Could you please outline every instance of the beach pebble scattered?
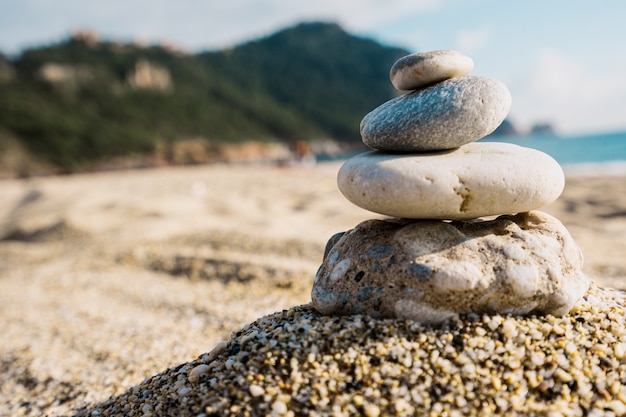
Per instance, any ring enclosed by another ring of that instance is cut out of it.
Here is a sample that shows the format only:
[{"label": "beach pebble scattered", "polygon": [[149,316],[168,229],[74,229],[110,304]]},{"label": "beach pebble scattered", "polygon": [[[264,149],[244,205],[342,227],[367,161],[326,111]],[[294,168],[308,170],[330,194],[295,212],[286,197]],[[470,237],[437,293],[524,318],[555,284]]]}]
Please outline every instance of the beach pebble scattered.
[{"label": "beach pebble scattered", "polygon": [[558,163],[548,155],[539,151],[511,144],[482,142],[465,145],[456,150],[436,153],[417,153],[398,156],[379,152],[370,152],[358,155],[348,160],[341,168],[338,174],[338,187],[347,199],[361,208],[389,216],[419,219],[471,219],[485,216],[524,212],[542,207],[557,199],[564,187],[564,174]]},{"label": "beach pebble scattered", "polygon": [[394,98],[378,107],[366,115],[361,122],[360,130],[363,142],[369,147],[390,152],[417,152],[450,149],[458,147],[481,138],[493,132],[501,123],[509,112],[511,104],[511,93],[501,81],[474,75],[451,79],[435,84],[427,88],[419,90]]},{"label": "beach pebble scattered", "polygon": [[582,272],[582,253],[566,229],[557,219],[542,212],[534,211],[513,216],[506,215],[490,221],[448,222],[421,220],[368,220],[346,233],[331,248],[316,277],[312,292],[313,306],[323,314],[332,315],[366,314],[375,317],[407,318],[426,323],[438,323],[460,314],[476,313],[525,314],[531,313],[561,315],[566,314],[589,287],[590,281]]},{"label": "beach pebble scattered", "polygon": [[452,50],[440,50],[413,54],[405,56],[395,62],[390,71],[390,79],[395,88],[399,90],[413,90],[431,84],[446,80],[451,78],[464,76],[471,72],[473,65],[473,60],[460,52]]}]

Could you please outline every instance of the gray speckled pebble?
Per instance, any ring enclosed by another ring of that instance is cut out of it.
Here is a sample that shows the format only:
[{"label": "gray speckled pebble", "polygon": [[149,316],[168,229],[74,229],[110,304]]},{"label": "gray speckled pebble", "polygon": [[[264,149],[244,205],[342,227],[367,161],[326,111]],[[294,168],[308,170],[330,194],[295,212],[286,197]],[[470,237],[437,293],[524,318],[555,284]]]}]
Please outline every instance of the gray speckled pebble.
[{"label": "gray speckled pebble", "polygon": [[401,58],[395,62],[390,71],[390,79],[395,88],[399,90],[413,90],[424,86],[456,77],[460,77],[468,74],[473,69],[473,62],[471,58],[457,51],[451,50],[439,50],[408,55]]},{"label": "gray speckled pebble", "polygon": [[360,130],[363,142],[371,148],[394,152],[415,152],[450,149],[458,147],[481,138],[493,132],[501,123],[509,112],[511,104],[511,94],[502,82],[489,78],[474,76],[466,76],[447,80],[429,87],[395,98],[381,105],[366,115],[361,122]]},{"label": "gray speckled pebble", "polygon": [[313,306],[321,313],[327,315],[366,314],[375,317],[406,318],[426,323],[439,323],[463,313],[494,313],[522,315],[532,313],[560,315],[566,314],[589,287],[591,281],[582,273],[582,253],[564,226],[556,219],[544,213],[534,211],[513,216],[507,215],[491,221],[453,222],[418,220],[368,220],[347,232],[333,245],[318,271],[312,291]]}]

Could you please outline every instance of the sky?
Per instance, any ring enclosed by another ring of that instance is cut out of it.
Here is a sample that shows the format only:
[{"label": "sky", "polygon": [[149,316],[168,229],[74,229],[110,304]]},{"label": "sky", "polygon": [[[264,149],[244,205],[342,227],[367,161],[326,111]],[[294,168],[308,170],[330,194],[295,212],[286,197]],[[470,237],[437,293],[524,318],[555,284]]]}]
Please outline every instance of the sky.
[{"label": "sky", "polygon": [[222,49],[264,36],[303,21],[333,21],[354,35],[371,38],[386,45],[403,47],[412,52],[454,48],[475,60],[472,74],[496,78],[504,82],[511,91],[513,102],[509,118],[519,130],[527,130],[535,123],[550,122],[561,135],[579,135],[626,130],[626,0],[531,0],[519,1],[483,0],[204,0],[0,0],[0,51],[13,57],[26,48],[57,42],[68,37],[72,30],[80,28],[93,29],[105,39],[126,41],[137,40],[153,43],[164,41],[176,44],[189,52]]}]

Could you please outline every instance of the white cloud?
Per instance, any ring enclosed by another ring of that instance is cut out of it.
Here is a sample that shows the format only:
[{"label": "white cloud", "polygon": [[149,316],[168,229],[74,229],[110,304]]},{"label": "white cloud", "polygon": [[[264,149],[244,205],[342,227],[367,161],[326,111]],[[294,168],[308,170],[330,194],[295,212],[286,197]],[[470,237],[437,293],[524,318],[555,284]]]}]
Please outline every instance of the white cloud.
[{"label": "white cloud", "polygon": [[[268,34],[285,26],[304,20],[335,20],[352,31],[366,31],[372,26],[411,14],[424,12],[435,8],[449,0],[392,0],[384,2],[377,0],[229,0],[225,1],[183,0],[174,2],[169,0],[109,0],[97,3],[81,0],[59,0],[52,2],[41,0],[9,0],[8,7],[3,7],[5,19],[0,16],[0,49],[14,49],[27,42],[31,43],[65,35],[74,27],[90,27],[108,37],[127,38],[136,36],[154,41],[166,38],[191,49],[210,47],[220,47]],[[27,32],[20,28],[28,28]]]},{"label": "white cloud", "polygon": [[564,132],[590,132],[598,130],[614,130],[626,128],[626,101],[622,99],[626,94],[626,78],[617,70],[624,65],[611,65],[609,56],[604,62],[578,60],[551,48],[543,48],[538,53],[527,83],[514,93],[514,102],[512,112],[518,120],[527,126],[537,121],[549,121],[555,124],[558,129],[562,127]]},{"label": "white cloud", "polygon": [[492,29],[488,26],[483,26],[478,28],[469,30],[469,29],[460,30],[456,38],[456,49],[467,54],[472,54],[487,44],[492,35]]}]

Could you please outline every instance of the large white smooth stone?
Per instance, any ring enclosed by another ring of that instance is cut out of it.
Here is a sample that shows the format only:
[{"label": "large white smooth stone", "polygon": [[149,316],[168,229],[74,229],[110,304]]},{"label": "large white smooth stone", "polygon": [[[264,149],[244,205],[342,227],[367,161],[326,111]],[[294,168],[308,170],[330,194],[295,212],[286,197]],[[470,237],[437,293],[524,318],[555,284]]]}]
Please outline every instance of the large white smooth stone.
[{"label": "large white smooth stone", "polygon": [[466,75],[473,69],[473,63],[472,59],[458,51],[452,50],[438,50],[406,55],[395,62],[390,71],[390,79],[395,88],[399,90],[412,90],[420,88],[426,85],[432,84],[452,78]]},{"label": "large white smooth stone", "polygon": [[505,143],[478,142],[469,144],[455,150],[407,155],[394,155],[374,151],[361,154],[349,159],[341,168],[338,174],[338,186],[346,198],[357,206],[381,214],[403,218],[426,219],[469,219],[494,215],[518,213],[536,209],[548,204],[557,199],[564,187],[564,174],[559,164],[545,153],[532,149]]}]

